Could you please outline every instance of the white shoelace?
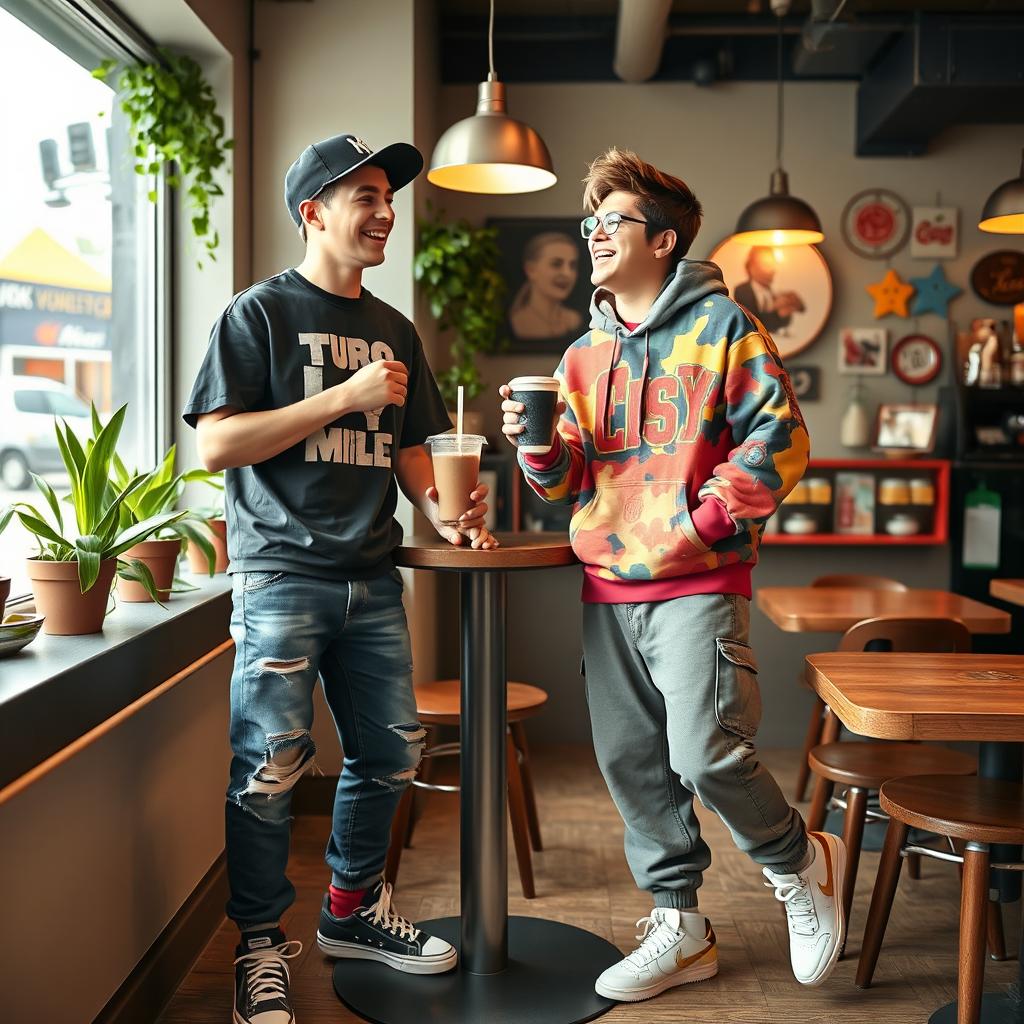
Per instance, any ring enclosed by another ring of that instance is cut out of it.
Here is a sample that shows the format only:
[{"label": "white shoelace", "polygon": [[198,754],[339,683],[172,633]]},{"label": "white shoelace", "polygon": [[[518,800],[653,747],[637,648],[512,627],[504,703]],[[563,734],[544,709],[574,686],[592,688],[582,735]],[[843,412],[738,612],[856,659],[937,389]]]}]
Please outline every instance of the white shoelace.
[{"label": "white shoelace", "polygon": [[650,961],[663,953],[679,940],[679,934],[670,927],[665,921],[656,919],[652,915],[636,921],[636,927],[643,927],[643,931],[635,936],[642,943],[636,950],[625,958],[626,962],[639,968],[645,967]]},{"label": "white shoelace", "polygon": [[302,950],[302,943],[297,940],[292,940],[275,947],[249,952],[235,959],[233,964],[246,963],[246,980],[250,1003],[255,1007],[257,1003],[272,999],[287,997],[287,987],[290,977],[286,960],[298,957]]},{"label": "white shoelace", "polygon": [[818,929],[819,923],[809,888],[809,883],[801,875],[795,875],[796,881],[775,881],[770,879],[763,884],[767,887],[774,889],[775,899],[785,903],[791,929],[798,934],[808,936],[814,935]]},{"label": "white shoelace", "polygon": [[415,940],[419,933],[419,929],[411,922],[401,916],[391,908],[391,904],[393,889],[391,883],[383,883],[377,902],[370,907],[360,911],[361,916],[368,918],[374,925],[383,925],[384,929],[395,934],[401,938]]}]

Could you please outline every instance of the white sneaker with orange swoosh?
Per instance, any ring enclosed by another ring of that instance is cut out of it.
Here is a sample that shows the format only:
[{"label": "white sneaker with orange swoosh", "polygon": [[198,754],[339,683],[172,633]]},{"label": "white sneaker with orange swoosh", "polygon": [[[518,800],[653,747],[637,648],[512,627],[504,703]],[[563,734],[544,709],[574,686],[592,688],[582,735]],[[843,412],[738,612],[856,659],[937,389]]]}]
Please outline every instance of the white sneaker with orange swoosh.
[{"label": "white sneaker with orange swoosh", "polygon": [[676,909],[655,907],[650,916],[636,923],[644,929],[637,937],[642,943],[635,951],[603,972],[595,983],[596,993],[610,999],[629,1002],[651,998],[672,987],[711,978],[718,972],[717,941],[709,921],[703,917],[704,929],[701,935],[692,934],[684,928],[682,913]]},{"label": "white sneaker with orange swoosh", "polygon": [[807,835],[815,860],[802,872],[790,874],[778,874],[765,867],[762,874],[769,880],[764,884],[774,889],[776,898],[785,903],[790,937],[791,964],[796,979],[803,985],[818,986],[826,980],[834,968],[845,940],[846,924],[844,919],[842,895],[846,871],[846,849],[842,840],[832,834],[812,832]]}]

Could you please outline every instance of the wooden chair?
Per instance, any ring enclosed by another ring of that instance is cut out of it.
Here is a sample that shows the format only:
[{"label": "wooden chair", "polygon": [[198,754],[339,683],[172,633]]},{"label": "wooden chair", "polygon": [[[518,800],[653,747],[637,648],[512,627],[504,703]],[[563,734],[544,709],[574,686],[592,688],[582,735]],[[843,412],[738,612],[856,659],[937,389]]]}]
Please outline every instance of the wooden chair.
[{"label": "wooden chair", "polygon": [[[828,708],[819,696],[815,695],[802,750],[795,791],[795,800],[800,803],[805,799],[810,773],[808,758],[811,749],[821,743],[838,740],[840,726],[837,718],[828,716]],[[815,588],[857,588],[875,590],[904,591],[910,589],[900,581],[885,577],[865,575],[840,575],[819,576],[810,585]],[[830,730],[827,735],[824,731],[827,724]]]},{"label": "wooden chair", "polygon": [[[543,689],[524,683],[508,682],[506,704],[509,727],[507,741],[508,806],[522,891],[525,898],[532,899],[535,895],[531,850],[542,851],[542,843],[524,721],[540,712],[549,697]],[[436,758],[458,755],[459,743],[448,743],[429,747],[424,752],[424,768],[404,794],[395,815],[385,870],[385,878],[393,884],[397,878],[403,848],[411,845],[415,821],[414,795],[417,789],[440,792],[459,792],[459,786],[434,783],[432,768]],[[441,680],[414,687],[419,721],[432,732],[435,726],[460,725],[461,685],[459,680]]]},{"label": "wooden chair", "polygon": [[[862,988],[870,988],[899,878],[903,857],[910,852],[962,863],[958,991],[958,1024],[975,1024],[979,1020],[983,981],[986,920],[991,923],[992,913],[988,897],[990,867],[989,856],[990,844],[1024,844],[1024,788],[1018,783],[972,777],[951,778],[943,775],[906,777],[885,782],[880,789],[880,804],[890,819],[869,912],[855,983]],[[909,827],[925,829],[966,844],[961,855],[906,845]]]},{"label": "wooden chair", "polygon": [[[868,796],[889,779],[909,775],[972,775],[978,766],[974,757],[942,747],[915,743],[867,742],[833,742],[815,746],[808,755],[809,766],[817,779],[807,823],[810,830],[817,831],[823,827],[830,802],[844,809],[844,837],[848,858],[843,900],[848,922],[855,887],[865,823],[869,820],[884,820],[884,816],[868,810]],[[971,635],[962,621],[952,619],[913,619],[900,616],[886,616],[861,621],[845,633],[839,645],[840,651],[863,652],[869,644],[882,640],[895,652],[970,652]],[[832,800],[836,784],[846,788],[845,799]]]}]

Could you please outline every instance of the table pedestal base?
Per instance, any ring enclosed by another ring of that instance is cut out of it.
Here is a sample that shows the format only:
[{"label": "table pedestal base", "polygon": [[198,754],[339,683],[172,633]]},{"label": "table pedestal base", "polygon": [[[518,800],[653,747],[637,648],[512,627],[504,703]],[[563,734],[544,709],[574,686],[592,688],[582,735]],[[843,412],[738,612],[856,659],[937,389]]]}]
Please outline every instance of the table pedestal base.
[{"label": "table pedestal base", "polygon": [[[1024,1024],[1024,1009],[1016,993],[996,993],[990,992],[983,995],[979,1024]],[[929,1024],[957,1024],[957,1002],[954,1001],[935,1011],[929,1018]]]},{"label": "table pedestal base", "polygon": [[[334,989],[346,1007],[373,1024],[407,1024],[412,1019],[460,1024],[574,1024],[597,1019],[616,1004],[595,994],[594,981],[600,973],[623,956],[616,946],[591,933],[562,923],[536,918],[512,917],[508,919],[508,968],[496,975],[473,975],[459,968],[444,975],[422,976],[401,973],[384,965],[361,960],[338,960],[333,973]],[[454,917],[421,922],[426,931],[459,946],[460,920]]]}]

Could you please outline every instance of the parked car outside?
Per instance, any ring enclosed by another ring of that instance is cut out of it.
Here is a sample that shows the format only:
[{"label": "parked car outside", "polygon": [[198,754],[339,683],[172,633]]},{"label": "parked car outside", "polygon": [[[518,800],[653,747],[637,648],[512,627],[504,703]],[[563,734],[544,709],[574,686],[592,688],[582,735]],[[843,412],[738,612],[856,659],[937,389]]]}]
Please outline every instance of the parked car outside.
[{"label": "parked car outside", "polygon": [[63,471],[64,467],[55,436],[54,417],[66,418],[75,434],[87,433],[91,408],[70,387],[47,378],[30,376],[11,376],[0,381],[0,481],[5,489],[17,491],[27,489],[31,484],[30,473],[41,474]]}]

